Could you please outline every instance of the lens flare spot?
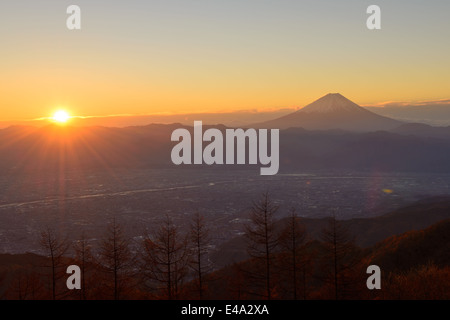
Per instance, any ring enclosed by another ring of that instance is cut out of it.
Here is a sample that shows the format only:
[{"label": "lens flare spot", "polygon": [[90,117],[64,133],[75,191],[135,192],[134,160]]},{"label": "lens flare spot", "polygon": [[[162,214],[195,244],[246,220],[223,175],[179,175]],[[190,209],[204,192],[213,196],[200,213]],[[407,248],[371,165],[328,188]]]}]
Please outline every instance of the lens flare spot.
[{"label": "lens flare spot", "polygon": [[67,111],[63,110],[59,110],[55,112],[52,118],[53,121],[58,123],[63,124],[67,122],[70,118],[70,116]]}]

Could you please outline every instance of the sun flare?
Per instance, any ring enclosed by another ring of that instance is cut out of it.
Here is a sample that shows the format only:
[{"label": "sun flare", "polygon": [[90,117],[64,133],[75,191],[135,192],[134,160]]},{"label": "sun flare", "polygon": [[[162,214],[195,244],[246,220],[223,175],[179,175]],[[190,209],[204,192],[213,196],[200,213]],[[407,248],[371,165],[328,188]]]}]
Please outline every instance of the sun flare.
[{"label": "sun flare", "polygon": [[52,118],[53,121],[58,123],[63,124],[67,123],[67,122],[70,118],[70,116],[67,111],[63,110],[59,110],[55,112]]}]

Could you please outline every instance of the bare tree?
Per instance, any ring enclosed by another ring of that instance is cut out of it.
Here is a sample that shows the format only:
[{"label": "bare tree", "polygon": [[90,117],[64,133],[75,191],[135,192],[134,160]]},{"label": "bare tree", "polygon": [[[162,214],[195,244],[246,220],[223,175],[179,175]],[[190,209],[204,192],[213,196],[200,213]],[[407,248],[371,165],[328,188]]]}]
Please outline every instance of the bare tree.
[{"label": "bare tree", "polygon": [[271,281],[273,261],[273,253],[279,241],[274,229],[274,215],[278,209],[278,207],[271,200],[268,193],[265,193],[259,202],[254,202],[250,215],[251,223],[246,225],[246,237],[248,241],[247,251],[252,258],[256,260],[256,266],[264,266],[261,272],[254,270],[251,273],[255,281],[264,279],[265,284],[265,296],[267,299],[271,299],[272,283]]},{"label": "bare tree", "polygon": [[114,300],[120,300],[131,280],[132,268],[134,264],[134,258],[130,249],[130,240],[125,235],[122,227],[121,227],[114,218],[107,228],[104,240],[102,241],[99,254],[100,261],[99,262],[106,273],[111,278],[113,295]]},{"label": "bare tree", "polygon": [[358,261],[354,239],[350,234],[347,228],[344,227],[340,221],[336,220],[335,216],[330,218],[329,225],[322,230],[321,240],[323,241],[325,253],[323,265],[325,282],[333,287],[334,291],[334,298],[337,299],[345,298],[352,283],[352,279],[355,275],[354,269]]},{"label": "bare tree", "polygon": [[209,231],[205,224],[204,217],[197,212],[193,217],[190,228],[190,233],[191,255],[190,266],[193,270],[195,274],[196,279],[195,283],[199,298],[202,299],[204,294],[204,275],[211,271],[211,267],[208,261],[208,247],[210,240]]},{"label": "bare tree", "polygon": [[88,295],[89,289],[86,285],[91,282],[87,280],[88,274],[90,273],[93,262],[93,256],[91,251],[91,247],[88,242],[83,232],[82,238],[74,243],[75,257],[77,265],[80,267],[81,275],[81,284],[80,297],[82,300],[86,300]]},{"label": "bare tree", "polygon": [[293,208],[285,226],[281,232],[279,240],[280,246],[283,250],[281,257],[282,270],[287,272],[287,283],[292,286],[292,292],[294,301],[298,299],[300,283],[303,290],[303,299],[306,299],[306,274],[307,264],[305,242],[306,234],[305,227],[300,223],[300,219],[297,215],[295,209]]},{"label": "bare tree", "polygon": [[68,248],[67,239],[61,239],[54,230],[48,227],[46,230],[41,232],[40,241],[41,247],[45,250],[46,254],[50,261],[51,273],[50,280],[51,278],[51,288],[52,298],[54,301],[57,297],[56,286],[57,288],[57,282],[64,274],[61,270],[63,266],[63,256],[66,252]]},{"label": "bare tree", "polygon": [[143,259],[144,261],[143,270],[146,280],[156,284],[157,289],[164,291],[164,297],[170,300],[179,298],[181,286],[186,275],[188,262],[187,247],[187,238],[181,235],[177,227],[169,216],[167,216],[154,236],[148,235],[144,238]]}]

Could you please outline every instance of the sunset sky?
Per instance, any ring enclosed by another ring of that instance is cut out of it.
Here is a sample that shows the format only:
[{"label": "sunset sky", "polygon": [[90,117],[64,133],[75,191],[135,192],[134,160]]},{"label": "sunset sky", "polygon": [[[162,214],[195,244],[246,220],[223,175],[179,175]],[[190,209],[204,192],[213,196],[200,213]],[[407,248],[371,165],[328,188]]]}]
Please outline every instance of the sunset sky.
[{"label": "sunset sky", "polygon": [[[55,110],[62,108],[77,116],[102,116],[122,114],[209,112],[243,110],[263,110],[303,106],[329,92],[339,92],[360,105],[372,105],[385,101],[412,101],[450,99],[450,0],[347,1],[255,0],[191,0],[107,1],[17,0],[0,2],[1,75],[0,80],[0,121],[33,119],[50,116]],[[82,12],[82,31],[71,31],[66,28],[66,8],[71,4],[80,5]],[[372,4],[380,5],[382,12],[382,30],[373,31],[366,29],[366,8]]]}]

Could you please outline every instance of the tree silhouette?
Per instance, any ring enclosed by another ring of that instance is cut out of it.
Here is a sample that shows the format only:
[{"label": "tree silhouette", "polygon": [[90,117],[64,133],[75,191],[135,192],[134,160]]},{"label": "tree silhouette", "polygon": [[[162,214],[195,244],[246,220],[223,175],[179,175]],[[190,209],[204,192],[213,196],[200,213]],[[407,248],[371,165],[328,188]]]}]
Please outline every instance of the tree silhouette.
[{"label": "tree silhouette", "polygon": [[75,242],[73,246],[75,251],[75,259],[77,264],[80,268],[81,274],[81,282],[80,299],[86,300],[88,295],[89,289],[87,285],[92,283],[87,278],[91,270],[93,262],[93,256],[91,251],[91,247],[88,243],[87,239],[85,238],[85,234],[83,234],[81,239]]},{"label": "tree silhouette", "polygon": [[248,291],[246,277],[246,272],[244,272],[239,264],[235,263],[230,267],[230,274],[226,278],[227,292],[228,296],[225,298],[236,300],[243,300],[248,299]]},{"label": "tree silhouette", "polygon": [[112,283],[113,299],[117,300],[121,299],[131,282],[132,268],[134,265],[134,258],[130,249],[130,241],[125,235],[122,227],[114,219],[107,227],[106,233],[100,247],[99,256],[100,260],[99,262],[102,268],[109,278]]},{"label": "tree silhouette", "polygon": [[247,251],[250,256],[257,262],[249,273],[255,282],[264,281],[265,297],[270,300],[272,297],[272,279],[273,253],[279,241],[274,229],[274,215],[278,209],[278,207],[271,200],[268,193],[264,193],[259,202],[254,202],[250,214],[250,223],[245,226],[245,234],[248,242]]},{"label": "tree silhouette", "polygon": [[349,293],[352,284],[353,284],[356,273],[355,268],[359,260],[356,251],[356,247],[354,243],[354,239],[346,228],[333,216],[330,218],[328,226],[322,230],[321,238],[323,242],[324,255],[323,264],[322,264],[324,273],[323,280],[333,288],[335,299],[345,298]]},{"label": "tree silhouette", "polygon": [[295,210],[293,207],[290,217],[286,220],[286,224],[281,232],[279,240],[280,248],[283,250],[280,256],[281,267],[285,274],[286,274],[287,282],[291,287],[293,300],[297,300],[300,293],[299,288],[301,283],[303,299],[306,299],[307,295],[306,290],[306,282],[307,266],[308,262],[305,245],[306,234],[305,227],[300,223],[300,219],[297,215]]},{"label": "tree silhouette", "polygon": [[170,300],[179,298],[181,287],[187,272],[188,257],[187,250],[187,238],[181,235],[177,227],[171,218],[167,215],[159,228],[156,232],[154,236],[148,235],[144,238],[143,247],[143,272],[147,281],[156,285],[157,289],[163,292],[163,297]]},{"label": "tree silhouette", "polygon": [[195,213],[191,222],[190,231],[190,239],[191,253],[190,266],[193,270],[195,274],[196,279],[195,280],[196,290],[197,290],[199,299],[203,298],[205,289],[204,286],[205,278],[205,274],[211,271],[211,267],[207,257],[208,251],[208,247],[210,240],[209,231],[205,224],[204,217],[198,213]]},{"label": "tree silhouette", "polygon": [[51,273],[50,280],[51,278],[51,296],[54,301],[57,297],[57,291],[56,293],[57,282],[65,273],[61,270],[63,266],[63,256],[66,252],[68,248],[67,240],[59,237],[53,229],[47,227],[46,230],[41,232],[40,241],[40,246],[44,249],[46,254],[49,259],[50,263]]}]

